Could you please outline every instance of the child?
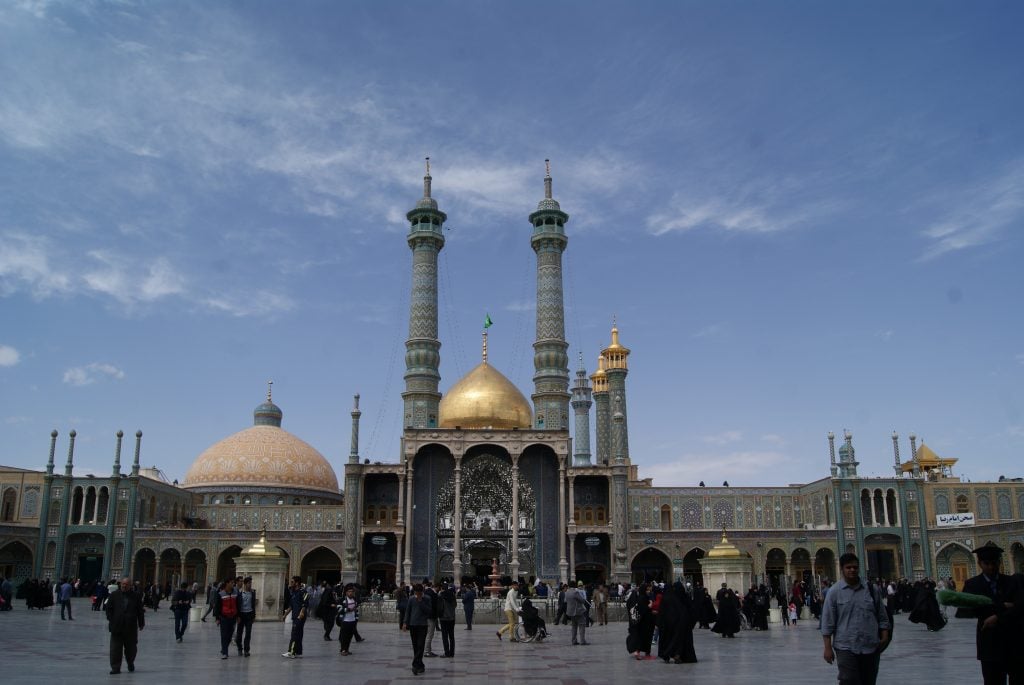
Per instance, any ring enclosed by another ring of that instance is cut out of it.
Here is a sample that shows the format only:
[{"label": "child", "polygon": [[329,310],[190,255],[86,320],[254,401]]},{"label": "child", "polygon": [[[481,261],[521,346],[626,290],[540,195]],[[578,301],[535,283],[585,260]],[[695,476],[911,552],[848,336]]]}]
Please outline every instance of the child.
[{"label": "child", "polygon": [[798,620],[798,615],[796,603],[791,601],[788,607],[789,619],[794,627],[796,627]]}]

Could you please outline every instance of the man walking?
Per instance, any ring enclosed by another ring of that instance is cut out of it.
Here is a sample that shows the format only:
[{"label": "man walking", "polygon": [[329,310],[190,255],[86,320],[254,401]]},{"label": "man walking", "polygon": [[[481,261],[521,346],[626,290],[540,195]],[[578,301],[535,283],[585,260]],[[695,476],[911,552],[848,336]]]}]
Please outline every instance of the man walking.
[{"label": "man walking", "polygon": [[428,623],[433,621],[433,615],[434,611],[430,597],[425,594],[423,584],[414,584],[413,589],[413,595],[408,600],[405,613],[402,619],[402,629],[410,633],[413,650],[412,671],[414,675],[422,674],[425,670],[423,656]]},{"label": "man walking", "polygon": [[351,584],[345,587],[343,596],[338,602],[337,614],[340,628],[339,632],[340,652],[342,656],[350,656],[350,644],[355,633],[358,619],[358,607],[359,603],[355,596],[355,587]]},{"label": "man walking", "polygon": [[424,578],[424,594],[430,599],[433,614],[430,621],[427,626],[427,631],[425,641],[425,651],[424,656],[429,657],[437,657],[438,655],[432,651],[432,641],[438,627],[439,595],[436,588],[432,586],[428,578]]},{"label": "man walking", "polygon": [[497,631],[497,636],[500,640],[503,633],[507,631],[511,642],[516,642],[515,633],[515,628],[518,621],[518,616],[521,609],[518,590],[519,586],[518,581],[512,581],[509,589],[505,597],[504,610],[507,620],[507,624]]},{"label": "man walking", "polygon": [[[326,581],[324,581],[318,606],[318,611],[324,627],[324,641],[332,641],[331,634],[333,629],[338,611],[338,603],[339,595],[331,585]],[[343,596],[344,593],[339,593]]]},{"label": "man walking", "polygon": [[141,596],[133,590],[132,582],[129,578],[123,577],[117,590],[111,593],[105,610],[110,636],[110,647],[109,654],[111,670],[110,674],[119,674],[123,657],[126,662],[129,672],[134,672],[137,653],[138,632],[143,630],[145,624],[144,609]]},{"label": "man walking", "polygon": [[189,591],[187,582],[183,582],[173,596],[171,607],[175,623],[175,637],[177,642],[181,643],[189,621],[189,612],[193,597],[192,593]]},{"label": "man walking", "polygon": [[875,685],[878,673],[880,654],[889,644],[891,632],[890,620],[884,606],[882,593],[874,590],[859,579],[859,561],[855,554],[845,553],[839,559],[842,575],[825,597],[821,624],[824,646],[824,659],[828,664],[838,663],[840,685]]},{"label": "man walking", "polygon": [[577,582],[577,587],[568,589],[565,594],[566,608],[566,614],[572,622],[572,645],[588,645],[585,636],[590,605],[586,598],[582,580]]},{"label": "man walking", "polygon": [[608,593],[607,587],[603,584],[599,584],[594,591],[593,598],[593,603],[596,609],[597,621],[598,625],[607,625]]},{"label": "man walking", "polygon": [[438,614],[444,652],[440,657],[444,658],[453,658],[455,653],[454,630],[457,602],[454,587],[448,583],[444,583],[444,588],[439,596],[440,606]]},{"label": "man walking", "polygon": [[224,582],[222,587],[215,598],[213,613],[216,623],[220,628],[221,660],[228,659],[228,649],[234,635],[239,610],[238,593],[234,586],[235,578],[228,578]]},{"label": "man walking", "polygon": [[237,630],[235,637],[235,641],[239,655],[250,656],[250,648],[252,628],[256,617],[257,597],[256,593],[252,586],[252,577],[244,577],[242,589],[238,596],[239,608]]},{"label": "man walking", "polygon": [[565,614],[566,608],[565,595],[568,587],[565,583],[559,584],[559,589],[557,595],[557,607],[556,616],[554,622],[555,625],[559,625],[560,623],[567,622]]},{"label": "man walking", "polygon": [[476,595],[474,583],[470,583],[469,585],[464,587],[462,598],[463,606],[465,615],[466,625],[465,630],[472,630],[473,615],[475,610],[475,603]]},{"label": "man walking", "polygon": [[73,592],[73,587],[67,578],[63,579],[58,591],[59,601],[61,608],[61,619],[65,621],[65,609],[67,613],[67,620],[75,620],[72,618],[71,603],[71,599]]},{"label": "man walking", "polygon": [[300,576],[293,576],[290,587],[290,592],[288,600],[288,607],[285,613],[284,620],[288,621],[288,614],[292,616],[292,627],[288,650],[281,655],[286,658],[301,658],[303,653],[302,645],[304,626],[307,615],[309,596],[307,589],[303,585]]}]

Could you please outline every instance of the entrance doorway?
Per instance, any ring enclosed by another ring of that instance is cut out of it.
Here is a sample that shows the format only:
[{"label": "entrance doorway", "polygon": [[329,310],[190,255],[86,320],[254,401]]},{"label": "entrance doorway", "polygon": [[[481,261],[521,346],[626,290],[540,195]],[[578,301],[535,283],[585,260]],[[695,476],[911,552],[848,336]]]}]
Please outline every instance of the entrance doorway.
[{"label": "entrance doorway", "polygon": [[631,565],[631,572],[633,583],[639,583],[653,581],[670,583],[672,579],[672,565],[669,557],[659,550],[652,548],[647,548],[640,552],[634,559]]},{"label": "entrance doorway", "polygon": [[78,572],[77,577],[84,581],[92,582],[100,579],[102,574],[103,562],[103,556],[92,555],[92,556],[83,555],[79,557]]}]

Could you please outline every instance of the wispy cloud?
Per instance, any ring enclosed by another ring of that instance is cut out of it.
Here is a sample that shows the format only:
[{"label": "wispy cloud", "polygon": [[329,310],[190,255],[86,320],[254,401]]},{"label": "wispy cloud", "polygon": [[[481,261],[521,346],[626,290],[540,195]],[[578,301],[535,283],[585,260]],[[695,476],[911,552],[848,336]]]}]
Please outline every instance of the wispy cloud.
[{"label": "wispy cloud", "polygon": [[777,434],[765,434],[760,437],[760,441],[767,443],[777,446],[784,446],[786,442],[785,438]]},{"label": "wispy cloud", "polygon": [[8,367],[17,365],[20,360],[20,353],[13,347],[5,345],[0,345],[0,367]]},{"label": "wispy cloud", "polygon": [[268,291],[255,291],[246,293],[222,293],[209,296],[201,299],[200,303],[211,310],[226,313],[236,317],[258,316],[259,317],[272,315],[281,312],[290,310],[295,306],[295,302],[285,294]]},{"label": "wispy cloud", "polygon": [[4,423],[9,425],[13,425],[27,423],[32,420],[28,417],[14,415],[16,416],[9,416],[4,418]]},{"label": "wispy cloud", "polygon": [[517,312],[523,312],[534,311],[536,308],[536,302],[532,300],[526,300],[524,301],[516,301],[506,304],[504,308],[506,311]]},{"label": "wispy cloud", "polygon": [[721,433],[705,436],[702,437],[702,441],[708,444],[723,445],[738,442],[743,439],[743,435],[741,431],[735,430],[729,430]]},{"label": "wispy cloud", "polygon": [[715,323],[704,326],[692,334],[691,338],[697,339],[718,336],[724,329],[722,324]]},{"label": "wispy cloud", "polygon": [[103,379],[122,380],[125,376],[124,371],[110,364],[93,362],[85,366],[71,368],[65,371],[63,378],[64,383],[75,386],[82,386],[89,385]]},{"label": "wispy cloud", "polygon": [[642,477],[653,477],[655,483],[660,486],[677,487],[694,487],[701,481],[715,485],[728,481],[732,486],[747,485],[766,485],[766,473],[770,474],[773,467],[783,467],[791,459],[783,453],[771,450],[763,451],[735,451],[722,454],[712,453],[697,453],[685,454],[674,460],[641,465],[640,469]]},{"label": "wispy cloud", "polygon": [[1015,360],[1016,360],[1018,364],[1024,365],[1024,352],[1015,355]]},{"label": "wispy cloud", "polygon": [[1007,165],[996,174],[968,186],[949,189],[936,196],[932,203],[942,216],[920,232],[930,242],[920,257],[923,262],[953,252],[989,243],[998,239],[1011,224],[1024,218],[1024,159],[1018,159]]},{"label": "wispy cloud", "polygon": [[892,339],[896,332],[892,329],[887,329],[883,330],[876,331],[874,335],[878,339],[884,342],[888,342]]},{"label": "wispy cloud", "polygon": [[70,278],[52,265],[47,248],[47,240],[10,231],[0,235],[0,295],[6,296],[23,289],[27,290],[38,299],[66,292],[70,289]]},{"label": "wispy cloud", "polygon": [[185,292],[185,280],[165,258],[158,258],[148,265],[136,266],[128,259],[123,257],[119,258],[102,251],[92,251],[88,255],[98,262],[99,266],[83,274],[83,281],[88,288],[96,292],[108,295],[124,304],[133,305],[142,302],[149,302],[173,295],[179,295]]}]

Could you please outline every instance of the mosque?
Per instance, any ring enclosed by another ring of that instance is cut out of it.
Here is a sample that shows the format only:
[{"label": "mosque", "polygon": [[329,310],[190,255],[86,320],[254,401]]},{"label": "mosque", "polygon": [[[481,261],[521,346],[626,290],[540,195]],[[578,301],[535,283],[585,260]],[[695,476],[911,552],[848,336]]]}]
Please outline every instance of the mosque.
[{"label": "mosque", "polygon": [[536,261],[536,324],[533,387],[529,398],[488,361],[485,326],[479,364],[442,394],[438,326],[438,257],[445,244],[446,215],[432,197],[429,159],[422,197],[407,214],[412,273],[399,460],[389,464],[360,458],[358,394],[354,398],[350,447],[340,487],[333,462],[282,426],[283,412],[270,395],[256,407],[252,426],[229,436],[200,453],[180,483],[141,465],[142,431],[136,433],[131,467],[121,468],[123,434],[118,431],[110,474],[73,475],[76,431],[69,432],[63,474],[55,464],[59,433],[52,431],[45,471],[0,467],[0,574],[19,582],[29,577],[107,578],[124,574],[145,582],[209,581],[233,575],[235,559],[266,529],[267,543],[288,560],[289,573],[310,581],[406,582],[428,577],[485,577],[496,562],[502,575],[555,581],[687,578],[697,583],[710,581],[709,569],[723,560],[752,580],[787,585],[794,579],[836,578],[839,554],[856,551],[871,577],[967,577],[975,573],[970,549],[991,541],[1009,551],[1005,563],[1014,571],[1024,570],[1024,482],[1018,479],[969,484],[952,474],[957,460],[941,457],[909,435],[909,459],[901,461],[899,436],[893,433],[892,477],[860,477],[852,434],[827,435],[828,472],[823,442],[822,477],[810,483],[775,487],[658,487],[642,477],[629,447],[627,382],[630,352],[615,325],[591,375],[580,366],[571,379],[565,333],[562,265],[569,216],[553,197],[550,170],[545,174],[543,197],[528,218]]}]

